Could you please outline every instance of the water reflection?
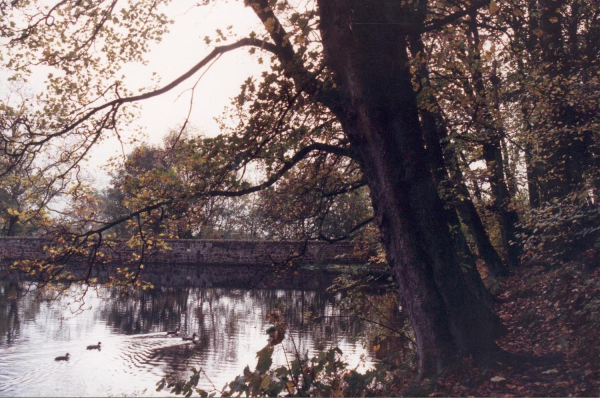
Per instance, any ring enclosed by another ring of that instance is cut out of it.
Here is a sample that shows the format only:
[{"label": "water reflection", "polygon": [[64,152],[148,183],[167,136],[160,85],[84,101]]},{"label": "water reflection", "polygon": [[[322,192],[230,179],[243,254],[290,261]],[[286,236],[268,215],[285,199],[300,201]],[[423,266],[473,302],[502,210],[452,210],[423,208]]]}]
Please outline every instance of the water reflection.
[{"label": "water reflection", "polygon": [[[23,295],[23,285],[15,282],[0,282],[0,392],[0,396],[42,395],[47,396],[106,395],[157,395],[154,384],[166,373],[184,373],[187,366],[202,367],[210,379],[201,381],[203,387],[210,388],[212,383],[219,388],[239,374],[246,365],[254,366],[256,352],[266,344],[266,314],[278,308],[288,320],[290,335],[275,355],[276,362],[285,363],[284,348],[290,356],[296,349],[301,353],[322,350],[336,345],[351,356],[351,361],[357,361],[363,350],[353,337],[360,325],[347,323],[334,312],[335,298],[321,292],[292,290],[252,290],[205,288],[157,288],[153,290],[104,289],[88,291],[81,301],[75,296],[62,296],[55,300],[50,290],[37,290]],[[165,331],[180,328],[180,336],[198,333],[197,343],[182,341],[181,337],[167,337]],[[54,357],[70,352],[71,359],[67,362],[55,362]],[[86,350],[87,345],[103,342],[101,350]],[[330,315],[317,323],[310,320],[311,315]],[[79,309],[87,309],[75,316]]]}]

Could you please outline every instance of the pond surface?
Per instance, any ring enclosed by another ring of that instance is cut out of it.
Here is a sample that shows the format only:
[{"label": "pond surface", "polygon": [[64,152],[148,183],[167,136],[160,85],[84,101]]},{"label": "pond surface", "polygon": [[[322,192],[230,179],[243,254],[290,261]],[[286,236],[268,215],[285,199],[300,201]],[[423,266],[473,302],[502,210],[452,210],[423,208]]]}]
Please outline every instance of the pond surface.
[{"label": "pond surface", "polygon": [[[252,290],[205,288],[157,288],[143,292],[120,289],[89,290],[81,301],[76,299],[82,295],[68,295],[53,299],[53,291],[37,290],[23,295],[22,283],[0,281],[0,396],[98,396],[167,395],[167,392],[156,392],[156,383],[168,373],[185,377],[189,373],[184,369],[189,366],[201,367],[207,375],[200,380],[200,386],[209,389],[222,387],[241,373],[246,365],[256,366],[256,352],[266,345],[267,313],[279,308],[288,322],[288,333],[283,344],[277,346],[274,357],[276,363],[285,364],[285,354],[291,359],[295,346],[300,353],[311,353],[337,346],[341,348],[350,363],[357,364],[365,351],[355,337],[360,325],[348,322],[333,310],[336,298],[323,292],[291,290]],[[181,337],[167,337],[165,331],[181,328],[180,336],[196,333],[200,336],[196,344],[182,341]],[[54,357],[70,353],[70,361],[56,362]],[[96,344],[102,342],[100,351],[86,349],[87,345]],[[310,321],[314,315],[326,315],[318,322]]]}]

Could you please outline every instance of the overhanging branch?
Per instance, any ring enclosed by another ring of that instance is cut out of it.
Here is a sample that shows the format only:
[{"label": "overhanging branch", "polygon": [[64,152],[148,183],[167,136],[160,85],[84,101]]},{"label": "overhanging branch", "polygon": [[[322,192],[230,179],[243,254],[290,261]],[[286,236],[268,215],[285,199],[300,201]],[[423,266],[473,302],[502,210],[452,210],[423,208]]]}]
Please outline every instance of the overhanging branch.
[{"label": "overhanging branch", "polygon": [[373,221],[374,221],[374,217],[371,217],[365,220],[364,220],[356,225],[349,231],[345,235],[338,237],[331,238],[324,236],[321,232],[319,235],[319,239],[322,240],[326,241],[330,243],[334,243],[349,238],[352,234],[365,226]]},{"label": "overhanging branch", "polygon": [[178,201],[192,198],[213,197],[238,197],[260,191],[269,187],[276,183],[288,171],[314,151],[328,152],[340,156],[349,156],[349,152],[344,148],[322,143],[315,143],[305,147],[300,150],[289,160],[283,163],[283,166],[274,174],[270,176],[267,180],[260,184],[247,188],[234,191],[216,190],[211,190],[207,192],[202,192],[191,197],[189,194],[184,194],[178,197],[169,198],[144,207],[103,225],[102,227],[88,231],[83,234],[76,236],[76,238],[83,238],[102,233],[113,227],[140,215],[151,211],[174,203]]},{"label": "overhanging branch", "polygon": [[333,191],[323,192],[322,196],[325,198],[333,197],[347,193],[349,193],[359,189],[367,185],[367,183],[366,179],[362,179],[358,181],[349,186]]},{"label": "overhanging branch", "polygon": [[28,143],[26,146],[39,146],[45,144],[53,138],[66,134],[79,126],[99,112],[106,109],[118,107],[124,104],[136,102],[152,98],[168,92],[176,87],[188,79],[218,56],[233,50],[248,46],[257,47],[276,54],[278,49],[273,44],[254,38],[244,38],[236,42],[228,45],[218,46],[208,55],[186,72],[165,86],[159,89],[135,96],[119,98],[99,106],[91,109],[84,115],[62,129],[52,134],[46,135],[43,140]]},{"label": "overhanging branch", "polygon": [[202,196],[237,197],[260,191],[271,186],[276,182],[289,170],[302,160],[310,153],[314,151],[319,151],[326,152],[342,156],[350,156],[349,150],[337,146],[320,143],[315,143],[305,147],[300,150],[289,160],[283,163],[283,167],[270,177],[264,182],[255,186],[235,191],[224,191],[218,190],[210,191]]}]

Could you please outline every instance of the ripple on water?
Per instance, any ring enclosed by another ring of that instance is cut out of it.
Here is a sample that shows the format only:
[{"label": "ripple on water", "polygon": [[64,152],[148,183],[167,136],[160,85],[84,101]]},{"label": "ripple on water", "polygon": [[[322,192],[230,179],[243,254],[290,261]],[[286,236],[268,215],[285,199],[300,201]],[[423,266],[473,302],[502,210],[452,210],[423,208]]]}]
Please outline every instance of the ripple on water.
[{"label": "ripple on water", "polygon": [[151,369],[157,366],[167,364],[163,354],[162,356],[160,351],[181,345],[181,341],[169,338],[150,338],[146,339],[132,338],[120,349],[120,357],[124,364],[130,368],[143,369]]}]

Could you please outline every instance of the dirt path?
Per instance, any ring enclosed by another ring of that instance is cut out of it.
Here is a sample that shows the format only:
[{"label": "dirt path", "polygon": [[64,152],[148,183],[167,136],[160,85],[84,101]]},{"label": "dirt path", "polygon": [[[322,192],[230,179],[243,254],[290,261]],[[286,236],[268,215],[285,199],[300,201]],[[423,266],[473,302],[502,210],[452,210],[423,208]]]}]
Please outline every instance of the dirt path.
[{"label": "dirt path", "polygon": [[[509,333],[497,343],[508,353],[523,355],[509,364],[494,364],[488,368],[461,366],[437,380],[425,380],[423,385],[429,392],[433,388],[433,396],[600,396],[600,268],[586,272],[579,264],[570,264],[556,270],[547,270],[542,267],[525,268],[518,271],[501,283],[501,292],[496,308],[497,313],[508,327]],[[532,354],[538,358],[529,361]]]}]

